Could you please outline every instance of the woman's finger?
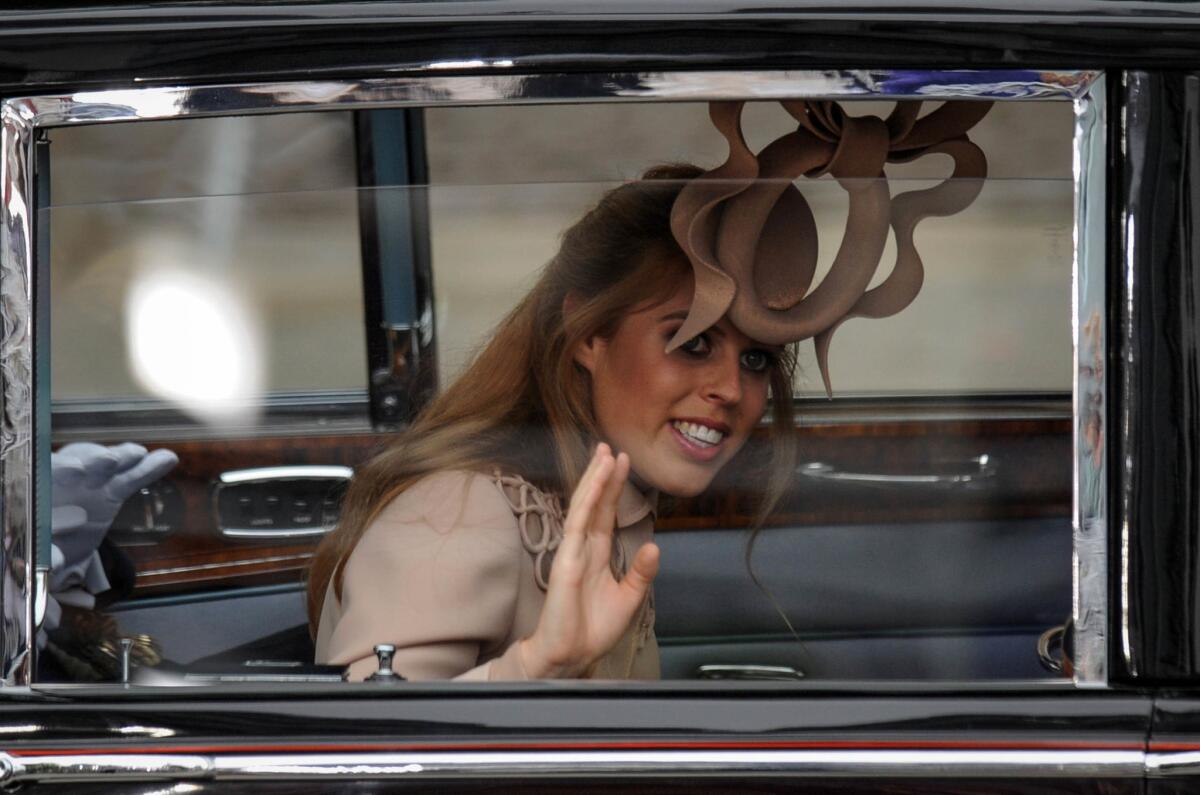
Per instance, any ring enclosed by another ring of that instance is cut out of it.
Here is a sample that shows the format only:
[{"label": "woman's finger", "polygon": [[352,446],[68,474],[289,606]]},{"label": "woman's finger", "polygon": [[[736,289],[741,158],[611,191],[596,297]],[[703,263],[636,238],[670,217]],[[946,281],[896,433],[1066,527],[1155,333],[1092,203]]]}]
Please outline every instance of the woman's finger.
[{"label": "woman's finger", "polygon": [[568,515],[573,508],[586,492],[588,483],[594,476],[597,467],[602,459],[603,455],[610,452],[610,448],[602,442],[597,446],[570,499],[568,507]]},{"label": "woman's finger", "polygon": [[589,498],[589,494],[594,487],[596,471],[600,464],[607,447],[598,445],[594,451],[593,455],[572,494],[568,506],[564,528],[564,535],[570,534],[573,530],[577,532],[581,529],[580,520],[585,512],[583,505]]},{"label": "woman's finger", "polygon": [[611,545],[611,537],[615,528],[616,514],[620,496],[628,476],[630,465],[628,454],[620,453],[615,459],[613,469],[604,483],[604,487],[593,516],[593,520],[589,526],[589,533],[595,534],[598,540],[607,540]]},{"label": "woman's finger", "polygon": [[570,558],[579,554],[586,540],[588,528],[592,523],[606,483],[615,464],[615,462],[605,445],[597,454],[573,496],[563,529],[563,539],[556,556]]}]

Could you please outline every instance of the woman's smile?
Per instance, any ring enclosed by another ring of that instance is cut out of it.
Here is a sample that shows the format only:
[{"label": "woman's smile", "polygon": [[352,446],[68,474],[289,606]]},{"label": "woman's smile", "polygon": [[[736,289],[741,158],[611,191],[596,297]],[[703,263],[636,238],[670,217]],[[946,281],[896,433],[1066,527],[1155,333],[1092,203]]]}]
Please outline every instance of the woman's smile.
[{"label": "woman's smile", "polygon": [[717,423],[706,420],[690,418],[685,420],[674,420],[669,423],[685,453],[701,461],[710,461],[720,453],[720,447],[729,434],[728,426],[724,423]]}]

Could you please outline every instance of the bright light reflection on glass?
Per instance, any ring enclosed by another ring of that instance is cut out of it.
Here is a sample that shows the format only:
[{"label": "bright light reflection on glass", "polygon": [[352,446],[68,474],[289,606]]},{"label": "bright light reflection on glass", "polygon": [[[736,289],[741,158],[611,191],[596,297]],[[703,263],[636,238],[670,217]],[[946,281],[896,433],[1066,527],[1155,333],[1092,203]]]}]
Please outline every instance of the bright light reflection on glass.
[{"label": "bright light reflection on glass", "polygon": [[253,420],[254,400],[262,391],[262,337],[255,316],[241,297],[219,281],[190,270],[158,268],[146,271],[133,280],[126,298],[127,355],[133,375],[149,393],[174,405],[200,421],[216,425],[239,424]]}]

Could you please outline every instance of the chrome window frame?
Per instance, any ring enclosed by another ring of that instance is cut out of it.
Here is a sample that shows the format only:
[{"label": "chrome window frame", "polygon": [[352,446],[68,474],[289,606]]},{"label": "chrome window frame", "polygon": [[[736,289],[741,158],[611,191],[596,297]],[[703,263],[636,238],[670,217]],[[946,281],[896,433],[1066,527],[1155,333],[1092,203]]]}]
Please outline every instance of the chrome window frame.
[{"label": "chrome window frame", "polygon": [[[0,294],[3,323],[0,329],[0,490],[0,554],[3,686],[29,686],[36,653],[36,631],[45,603],[47,572],[34,565],[37,528],[49,520],[48,500],[40,499],[36,471],[35,310],[39,297],[35,292],[35,145],[43,129],[85,124],[290,112],[417,106],[566,103],[645,100],[702,101],[726,99],[766,100],[787,98],[1061,100],[1075,103],[1074,313],[1072,323],[1075,353],[1074,508],[1074,614],[1076,629],[1075,683],[1082,686],[1106,685],[1108,589],[1106,583],[1106,457],[1101,450],[1100,477],[1085,477],[1092,449],[1085,449],[1079,399],[1081,387],[1080,333],[1097,308],[1104,319],[1104,78],[1098,70],[1028,72],[1028,80],[1012,80],[1013,72],[865,70],[831,71],[720,71],[520,75],[508,73],[510,62],[428,64],[422,76],[350,81],[273,82],[189,87],[136,87],[6,99],[0,105]],[[477,70],[476,74],[439,74],[440,69]]]}]

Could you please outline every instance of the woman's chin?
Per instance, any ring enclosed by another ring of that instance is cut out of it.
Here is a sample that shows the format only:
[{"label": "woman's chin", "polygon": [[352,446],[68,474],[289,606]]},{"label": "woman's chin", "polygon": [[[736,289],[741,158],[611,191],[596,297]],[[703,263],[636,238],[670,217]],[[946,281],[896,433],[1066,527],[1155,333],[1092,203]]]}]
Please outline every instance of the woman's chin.
[{"label": "woman's chin", "polygon": [[662,493],[676,498],[685,499],[696,497],[703,493],[707,490],[707,483],[703,486],[699,487],[677,487],[665,488],[658,490]]},{"label": "woman's chin", "polygon": [[642,478],[645,483],[659,492],[677,498],[688,498],[695,497],[706,491],[711,484],[714,474],[706,471],[700,472],[670,472],[658,473],[658,477]]}]

